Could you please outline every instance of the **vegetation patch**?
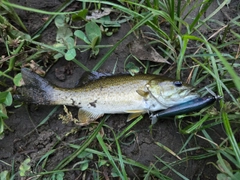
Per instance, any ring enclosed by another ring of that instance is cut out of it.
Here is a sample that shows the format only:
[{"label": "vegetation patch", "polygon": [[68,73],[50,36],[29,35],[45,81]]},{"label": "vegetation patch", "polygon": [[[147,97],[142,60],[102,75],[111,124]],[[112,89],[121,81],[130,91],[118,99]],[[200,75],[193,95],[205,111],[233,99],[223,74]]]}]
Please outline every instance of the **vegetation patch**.
[{"label": "vegetation patch", "polygon": [[[7,0],[1,0],[0,5],[0,45],[1,49],[0,66],[0,139],[0,179],[18,179],[22,178],[39,179],[192,179],[240,179],[239,121],[240,113],[240,31],[239,16],[240,3],[236,0],[201,1],[161,0],[132,1],[128,0],[108,1],[86,0],[69,0],[63,3],[55,2],[35,2],[35,1],[11,3]],[[36,106],[24,103],[24,97],[19,96],[19,90],[22,84],[22,77],[20,72],[22,67],[27,67],[49,80],[54,85],[66,88],[79,86],[84,71],[97,71],[108,74],[127,73],[134,75],[138,73],[145,73],[165,75],[185,82],[194,86],[202,96],[208,96],[210,91],[222,97],[216,103],[199,111],[172,117],[161,118],[152,126],[148,115],[142,115],[127,123],[127,115],[105,115],[97,122],[85,127],[81,127],[74,124],[78,109],[73,107],[47,106]],[[65,120],[63,124],[59,117]],[[65,110],[67,117],[63,116]]]}]

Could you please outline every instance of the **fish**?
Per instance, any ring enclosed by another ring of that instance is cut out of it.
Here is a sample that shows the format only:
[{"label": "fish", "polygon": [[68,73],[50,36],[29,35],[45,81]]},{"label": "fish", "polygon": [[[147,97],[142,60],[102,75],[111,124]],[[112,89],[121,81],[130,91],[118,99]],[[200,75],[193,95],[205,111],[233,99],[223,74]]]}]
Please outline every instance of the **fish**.
[{"label": "fish", "polygon": [[94,79],[94,73],[91,74],[91,82],[84,81],[84,83],[78,87],[69,89],[57,87],[51,84],[46,80],[27,68],[22,68],[21,72],[24,85],[20,88],[21,96],[23,96],[26,102],[42,105],[59,105],[74,106],[79,108],[78,115],[79,125],[83,126],[87,125],[106,114],[116,114],[129,113],[128,120],[130,120],[142,114],[153,112],[161,110],[196,99],[201,96],[196,91],[194,87],[176,80],[158,75],[150,74],[137,74],[133,76],[129,74],[109,75],[102,74],[101,76]]},{"label": "fish", "polygon": [[150,115],[150,118],[152,122],[152,124],[154,124],[156,123],[158,119],[165,117],[175,116],[177,115],[186,114],[191,112],[198,111],[213,104],[215,101],[221,99],[221,96],[215,95],[216,96],[211,96],[199,97],[195,99],[191,100],[181,104],[173,106],[165,110],[162,110]]}]

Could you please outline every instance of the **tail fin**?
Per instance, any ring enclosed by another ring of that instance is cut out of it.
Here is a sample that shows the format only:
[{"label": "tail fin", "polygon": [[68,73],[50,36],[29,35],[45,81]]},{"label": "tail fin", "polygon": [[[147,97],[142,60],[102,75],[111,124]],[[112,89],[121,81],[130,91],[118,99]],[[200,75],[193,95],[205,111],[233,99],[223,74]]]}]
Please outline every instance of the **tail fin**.
[{"label": "tail fin", "polygon": [[24,95],[24,100],[27,102],[36,104],[43,105],[51,104],[51,95],[53,91],[53,87],[49,84],[50,83],[35,73],[30,70],[26,68],[22,68],[21,71],[23,80],[25,84],[24,86],[20,87],[21,88],[19,90],[23,97]]}]

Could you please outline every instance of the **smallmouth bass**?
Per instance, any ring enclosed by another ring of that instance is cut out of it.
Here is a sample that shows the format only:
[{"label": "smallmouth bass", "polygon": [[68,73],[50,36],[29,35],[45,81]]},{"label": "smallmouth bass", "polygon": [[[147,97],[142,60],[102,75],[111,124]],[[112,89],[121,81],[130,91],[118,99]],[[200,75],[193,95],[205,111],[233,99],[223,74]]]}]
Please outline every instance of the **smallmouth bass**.
[{"label": "smallmouth bass", "polygon": [[171,79],[157,75],[145,74],[138,74],[134,76],[127,74],[107,76],[103,76],[87,83],[79,87],[71,89],[66,89],[53,86],[47,81],[27,68],[22,68],[21,72],[23,80],[25,84],[20,90],[27,102],[43,105],[63,105],[79,107],[78,118],[80,122],[80,125],[86,125],[104,115],[107,114],[130,113],[128,120],[132,119],[142,114],[169,108],[170,107],[190,101],[199,97],[199,94],[195,92],[193,87]]}]

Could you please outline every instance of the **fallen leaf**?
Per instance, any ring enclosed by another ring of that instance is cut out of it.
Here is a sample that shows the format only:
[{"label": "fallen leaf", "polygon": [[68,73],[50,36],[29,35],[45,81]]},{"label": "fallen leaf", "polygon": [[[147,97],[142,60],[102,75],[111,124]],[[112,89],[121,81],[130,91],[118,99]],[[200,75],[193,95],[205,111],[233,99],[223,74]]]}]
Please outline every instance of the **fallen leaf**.
[{"label": "fallen leaf", "polygon": [[137,40],[134,41],[130,43],[129,42],[129,47],[132,54],[140,60],[146,60],[159,63],[166,63],[170,64],[167,60],[160,55],[152,46],[143,41]]},{"label": "fallen leaf", "polygon": [[43,70],[42,71],[42,67],[37,64],[37,63],[32,60],[31,59],[30,63],[28,63],[25,65],[23,66],[25,67],[29,66],[34,73],[35,71],[35,73],[40,75],[43,76],[44,76],[46,72]]},{"label": "fallen leaf", "polygon": [[102,8],[103,11],[99,10],[96,10],[92,11],[91,16],[86,16],[86,20],[99,19],[102,17],[109,15],[113,10],[110,8]]}]

